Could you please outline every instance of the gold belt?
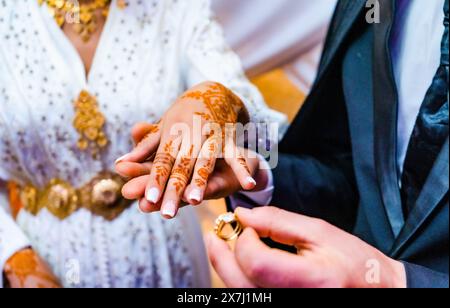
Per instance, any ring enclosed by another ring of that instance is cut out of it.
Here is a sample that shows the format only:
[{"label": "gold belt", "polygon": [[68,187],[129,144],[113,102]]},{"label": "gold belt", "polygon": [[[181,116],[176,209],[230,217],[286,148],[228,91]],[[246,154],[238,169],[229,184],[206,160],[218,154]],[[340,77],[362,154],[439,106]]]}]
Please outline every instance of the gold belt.
[{"label": "gold belt", "polygon": [[44,208],[62,221],[81,208],[87,209],[95,215],[100,216],[109,221],[111,221],[118,217],[121,213],[131,205],[132,201],[124,199],[121,194],[121,190],[125,182],[120,176],[109,172],[102,172],[86,185],[78,189],[66,182],[58,179],[53,179],[42,189],[36,187],[32,185],[21,186],[16,186],[16,197],[10,190],[10,200],[16,200],[21,205],[13,204],[10,205],[15,208],[22,208],[33,215],[36,215]]}]

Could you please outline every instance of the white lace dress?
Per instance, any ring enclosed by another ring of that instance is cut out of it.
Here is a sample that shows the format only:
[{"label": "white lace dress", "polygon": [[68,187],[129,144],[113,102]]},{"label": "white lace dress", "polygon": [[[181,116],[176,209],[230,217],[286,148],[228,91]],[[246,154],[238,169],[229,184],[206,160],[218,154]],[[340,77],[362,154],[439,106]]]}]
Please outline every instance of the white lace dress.
[{"label": "white lace dress", "polygon": [[[207,287],[209,283],[209,272],[198,221],[191,209],[183,209],[178,218],[172,221],[164,221],[159,214],[145,215],[140,213],[135,203],[111,223],[82,208],[62,222],[44,209],[36,217],[22,210],[14,223],[8,213],[4,187],[7,180],[43,186],[53,178],[62,179],[77,187],[88,182],[101,171],[113,170],[115,159],[131,150],[130,130],[134,123],[141,121],[157,121],[176,98],[186,89],[205,80],[222,82],[243,98],[254,121],[284,121],[283,117],[267,108],[260,95],[244,76],[238,59],[227,47],[223,40],[221,29],[210,17],[209,0],[130,0],[127,8],[120,10],[114,0],[88,77],[78,53],[50,15],[45,6],[40,7],[37,0],[0,0],[0,187],[0,239],[0,267],[21,246],[30,244],[47,261],[66,287]],[[106,131],[110,144],[97,159],[77,148],[78,135],[72,124],[74,113],[72,102],[84,88],[95,95],[107,120]]]}]

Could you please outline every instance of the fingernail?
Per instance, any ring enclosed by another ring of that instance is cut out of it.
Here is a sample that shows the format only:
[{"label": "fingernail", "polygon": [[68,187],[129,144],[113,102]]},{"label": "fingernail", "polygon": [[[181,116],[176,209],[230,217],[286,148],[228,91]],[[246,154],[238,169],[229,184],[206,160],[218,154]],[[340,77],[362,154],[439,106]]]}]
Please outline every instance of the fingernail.
[{"label": "fingernail", "polygon": [[142,204],[141,200],[139,200],[137,208],[140,213],[143,214],[148,214],[142,210],[141,205]]},{"label": "fingernail", "polygon": [[199,202],[202,200],[202,192],[198,189],[194,189],[189,195],[189,199],[192,201]]},{"label": "fingernail", "polygon": [[248,177],[247,180],[248,183],[254,185],[255,187],[257,183],[256,183],[255,179],[251,178],[253,177]]},{"label": "fingernail", "polygon": [[127,159],[129,155],[130,154],[125,154],[127,155],[124,155],[119,158],[115,161],[115,164],[117,164]]},{"label": "fingernail", "polygon": [[147,201],[143,198],[139,200],[138,205],[138,210],[143,214],[148,214],[150,210],[150,208]]},{"label": "fingernail", "polygon": [[160,194],[159,189],[155,188],[151,188],[146,191],[146,197],[147,201],[148,201],[154,204],[158,202]]},{"label": "fingernail", "polygon": [[164,217],[170,219],[175,217],[177,206],[174,201],[169,201],[163,205],[162,210],[161,212]]}]

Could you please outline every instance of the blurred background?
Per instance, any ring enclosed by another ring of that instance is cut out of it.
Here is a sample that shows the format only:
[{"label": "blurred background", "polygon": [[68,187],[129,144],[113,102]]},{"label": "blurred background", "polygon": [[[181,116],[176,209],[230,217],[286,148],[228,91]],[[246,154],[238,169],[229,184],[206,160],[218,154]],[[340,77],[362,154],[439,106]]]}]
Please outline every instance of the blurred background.
[{"label": "blurred background", "polygon": [[[262,93],[268,105],[277,110],[286,114],[291,122],[296,116],[310,90],[315,78],[326,34],[337,0],[244,0],[212,0],[214,11],[218,20],[222,25],[229,44],[240,56],[248,76]],[[201,219],[203,231],[206,233],[212,231],[215,219],[226,211],[225,200],[218,200],[209,202],[196,208]],[[220,287],[224,286],[212,269],[213,287]]]}]

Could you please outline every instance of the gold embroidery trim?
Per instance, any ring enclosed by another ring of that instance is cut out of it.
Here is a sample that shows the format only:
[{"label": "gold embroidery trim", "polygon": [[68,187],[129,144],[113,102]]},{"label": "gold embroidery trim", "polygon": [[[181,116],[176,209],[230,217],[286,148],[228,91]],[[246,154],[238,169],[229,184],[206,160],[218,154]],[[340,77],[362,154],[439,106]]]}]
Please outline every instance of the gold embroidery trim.
[{"label": "gold embroidery trim", "polygon": [[74,102],[75,113],[75,117],[72,124],[79,134],[79,139],[77,143],[78,148],[83,151],[90,150],[94,158],[97,158],[99,152],[109,144],[104,128],[106,121],[104,116],[99,109],[98,103],[95,97],[88,92],[83,90]]},{"label": "gold embroidery trim", "polygon": [[[85,4],[80,4],[76,1],[72,0],[38,0],[39,5],[46,3],[50,14],[55,20],[59,27],[63,27],[67,23],[74,23],[74,29],[82,39],[85,42],[89,41],[93,34],[97,31],[99,22],[96,12],[100,10],[105,18],[108,16],[111,0],[93,0],[89,3]],[[119,8],[125,8],[127,5],[126,1],[119,0],[117,4]]]}]

